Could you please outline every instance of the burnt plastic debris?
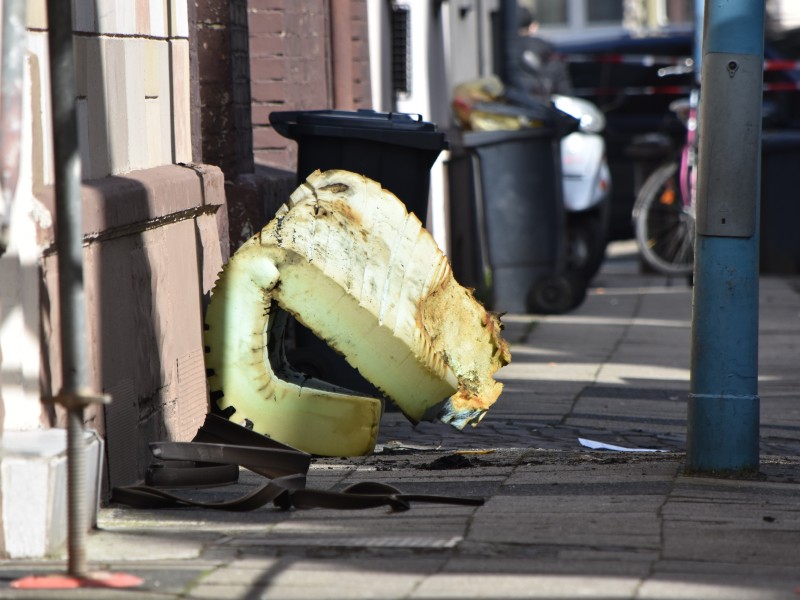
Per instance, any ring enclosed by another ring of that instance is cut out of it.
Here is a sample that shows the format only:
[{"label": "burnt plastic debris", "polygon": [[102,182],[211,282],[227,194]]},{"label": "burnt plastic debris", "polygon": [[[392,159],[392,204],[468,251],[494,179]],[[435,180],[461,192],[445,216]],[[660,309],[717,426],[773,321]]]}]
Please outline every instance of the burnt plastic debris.
[{"label": "burnt plastic debris", "polygon": [[[276,132],[298,143],[297,181],[302,182],[315,170],[343,169],[364,175],[378,182],[404,203],[408,211],[415,213],[424,226],[427,218],[431,168],[441,152],[449,147],[446,135],[433,123],[424,121],[421,116],[403,113],[388,113],[363,109],[355,111],[332,110],[280,111],[270,113],[270,122]],[[308,375],[357,391],[372,394],[380,392],[336,353],[304,327],[294,322],[294,348],[287,353],[291,364]]]}]

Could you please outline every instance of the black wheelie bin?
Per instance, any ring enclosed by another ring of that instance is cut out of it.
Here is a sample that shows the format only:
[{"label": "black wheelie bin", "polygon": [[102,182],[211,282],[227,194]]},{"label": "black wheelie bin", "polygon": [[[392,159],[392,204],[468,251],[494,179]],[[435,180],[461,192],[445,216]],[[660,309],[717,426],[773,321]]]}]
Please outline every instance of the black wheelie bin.
[{"label": "black wheelie bin", "polygon": [[423,121],[420,116],[401,113],[385,113],[368,110],[349,111],[331,110],[312,111],[283,111],[270,113],[270,123],[278,134],[298,142],[298,163],[297,168],[298,184],[315,170],[343,169],[364,175],[378,182],[405,203],[408,210],[415,213],[424,226],[427,216],[430,169],[443,149],[448,149],[446,135],[438,130],[435,124]]},{"label": "black wheelie bin", "polygon": [[761,189],[760,226],[760,273],[765,274],[787,274],[792,275],[800,273],[800,238],[797,234],[797,224],[800,219],[800,203],[797,198],[797,191],[800,186],[800,171],[797,167],[800,162],[800,130],[764,130],[762,136]]}]

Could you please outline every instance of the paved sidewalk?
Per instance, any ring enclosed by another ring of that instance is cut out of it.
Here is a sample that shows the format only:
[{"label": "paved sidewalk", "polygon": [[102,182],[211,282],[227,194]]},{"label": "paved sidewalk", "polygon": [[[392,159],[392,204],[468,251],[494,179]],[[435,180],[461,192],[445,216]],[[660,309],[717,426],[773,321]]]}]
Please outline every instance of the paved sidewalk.
[{"label": "paved sidewalk", "polygon": [[[8,589],[9,580],[36,572],[64,572],[64,562],[0,563],[0,598],[200,599],[465,599],[469,598],[720,599],[800,599],[800,278],[761,278],[760,394],[762,405],[761,472],[743,480],[691,477],[683,473],[691,325],[691,290],[684,281],[640,274],[631,244],[615,244],[585,304],[565,316],[506,315],[506,334],[512,343],[513,363],[501,372],[506,390],[479,427],[462,433],[440,424],[422,424],[413,429],[396,411],[384,414],[379,450],[367,458],[315,460],[308,485],[324,489],[366,480],[387,481],[408,492],[486,497],[480,508],[417,503],[408,512],[314,510],[281,512],[268,508],[238,515],[191,509],[154,511],[108,508],[101,510],[99,531],[90,536],[89,555],[93,568],[134,573],[146,581],[138,590],[20,591]],[[662,452],[590,451],[578,438]],[[258,479],[245,474],[239,493]],[[236,495],[227,488],[207,493]]]}]

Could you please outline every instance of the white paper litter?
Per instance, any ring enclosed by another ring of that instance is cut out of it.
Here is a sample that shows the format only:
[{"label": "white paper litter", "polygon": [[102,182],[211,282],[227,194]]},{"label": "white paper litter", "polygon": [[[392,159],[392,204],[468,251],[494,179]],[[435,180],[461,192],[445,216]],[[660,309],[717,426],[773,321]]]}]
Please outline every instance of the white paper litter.
[{"label": "white paper litter", "polygon": [[610,450],[624,452],[666,452],[666,450],[635,448],[629,448],[592,440],[582,438],[578,438],[579,443],[583,446],[593,449]]}]

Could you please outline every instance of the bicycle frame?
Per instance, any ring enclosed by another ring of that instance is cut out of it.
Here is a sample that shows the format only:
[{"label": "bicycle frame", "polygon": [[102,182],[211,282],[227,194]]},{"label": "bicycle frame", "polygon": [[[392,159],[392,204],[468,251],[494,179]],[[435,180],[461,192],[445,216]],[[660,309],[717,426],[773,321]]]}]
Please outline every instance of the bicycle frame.
[{"label": "bicycle frame", "polygon": [[[689,97],[674,101],[669,107],[686,127],[685,138],[674,158],[651,173],[638,193],[633,212],[634,224],[637,244],[644,262],[658,272],[671,276],[692,276],[695,239],[697,169],[698,151],[698,132],[697,128],[700,90],[695,87]],[[680,71],[673,69],[664,69],[664,75]],[[687,67],[681,67],[680,72],[684,72]]]},{"label": "bicycle frame", "polygon": [[698,150],[697,117],[699,105],[699,89],[693,89],[689,98],[688,113],[684,123],[687,129],[686,140],[681,152],[679,179],[681,190],[681,198],[689,201],[687,209],[694,217],[696,210],[697,154]]}]

